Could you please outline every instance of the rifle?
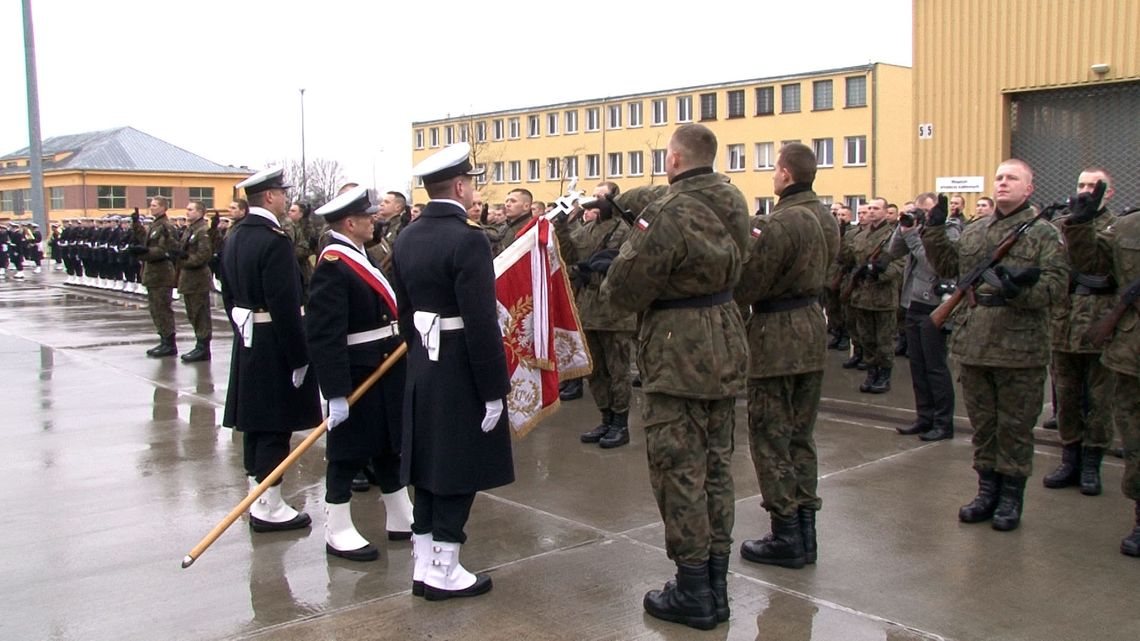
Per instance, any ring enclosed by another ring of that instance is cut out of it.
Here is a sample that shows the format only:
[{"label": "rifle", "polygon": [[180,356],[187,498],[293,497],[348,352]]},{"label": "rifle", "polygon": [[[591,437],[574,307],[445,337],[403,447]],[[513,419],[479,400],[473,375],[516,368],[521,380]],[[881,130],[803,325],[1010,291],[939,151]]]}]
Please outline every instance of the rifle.
[{"label": "rifle", "polygon": [[1068,206],[1068,202],[1052,204],[1042,209],[1038,215],[1010,231],[990,254],[957,282],[954,293],[942,303],[930,315],[933,325],[940,330],[951,314],[965,296],[973,296],[973,289],[981,279],[984,272],[998,264],[1008,253],[1016,242],[1038,221],[1042,219],[1050,220],[1055,212]]},{"label": "rifle", "polygon": [[1140,276],[1130,283],[1115,306],[1111,309],[1109,313],[1091,326],[1082,338],[1097,349],[1102,348],[1114,331],[1116,327],[1129,307],[1136,306],[1139,313],[1140,311]]},{"label": "rifle", "polygon": [[866,277],[871,265],[877,260],[885,246],[892,236],[893,232],[885,235],[884,239],[880,242],[868,257],[864,264],[855,270],[847,284],[840,294],[840,300],[845,301],[849,300],[856,286]]}]

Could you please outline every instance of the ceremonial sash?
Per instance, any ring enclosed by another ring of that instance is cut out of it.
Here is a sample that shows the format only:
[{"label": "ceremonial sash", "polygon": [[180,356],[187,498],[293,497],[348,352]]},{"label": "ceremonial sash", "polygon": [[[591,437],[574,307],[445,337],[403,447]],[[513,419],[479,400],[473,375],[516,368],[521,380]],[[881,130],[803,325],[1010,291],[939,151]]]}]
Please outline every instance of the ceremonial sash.
[{"label": "ceremonial sash", "polygon": [[380,270],[370,264],[363,255],[358,252],[344,249],[336,245],[330,244],[321,252],[318,262],[327,260],[330,255],[343,260],[351,269],[386,301],[393,314],[393,318],[398,318],[398,311],[394,291],[384,275]]}]

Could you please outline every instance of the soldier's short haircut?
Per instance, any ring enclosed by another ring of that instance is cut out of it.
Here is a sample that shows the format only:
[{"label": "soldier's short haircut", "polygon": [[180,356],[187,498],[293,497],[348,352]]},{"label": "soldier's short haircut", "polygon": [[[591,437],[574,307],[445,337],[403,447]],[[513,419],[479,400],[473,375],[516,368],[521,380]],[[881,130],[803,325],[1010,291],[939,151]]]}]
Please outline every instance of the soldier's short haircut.
[{"label": "soldier's short haircut", "polygon": [[914,202],[917,207],[921,207],[920,203],[929,202],[931,203],[926,207],[932,206],[937,199],[936,193],[928,191],[918,194],[915,198]]},{"label": "soldier's short haircut", "polygon": [[244,214],[248,214],[250,205],[246,199],[239,198],[234,201],[238,206],[239,210]]},{"label": "soldier's short haircut", "polygon": [[1111,187],[1113,182],[1110,174],[1103,167],[1095,166],[1084,168],[1080,173],[1099,173],[1103,175],[1106,183],[1106,186]]},{"label": "soldier's short haircut", "polygon": [[696,123],[692,123],[680,126],[672,135],[671,142],[675,150],[679,152],[689,167],[711,167],[715,160],[717,149],[717,139],[714,133],[706,126]]},{"label": "soldier's short haircut", "polygon": [[620,188],[615,182],[611,181],[603,181],[597,185],[606,187],[610,195],[616,198],[620,193]]},{"label": "soldier's short haircut", "polygon": [[523,196],[524,200],[528,202],[533,202],[533,197],[532,192],[524,188],[519,188],[517,189],[512,189],[509,193],[517,193]]},{"label": "soldier's short haircut", "polygon": [[167,208],[169,207],[169,201],[164,196],[158,195],[160,196],[152,196],[151,201],[159,203],[162,207]]},{"label": "soldier's short haircut", "polygon": [[546,203],[542,201],[534,201],[532,202],[532,206],[537,205],[544,208],[546,207]]},{"label": "soldier's short haircut", "polygon": [[995,204],[992,198],[985,196],[983,196],[978,198],[978,202],[980,202],[985,201],[989,203],[990,208],[994,208]]},{"label": "soldier's short haircut", "polygon": [[193,207],[200,212],[205,213],[206,209],[203,202],[199,200],[189,200],[188,205]]},{"label": "soldier's short haircut", "polygon": [[814,182],[817,170],[817,159],[812,149],[805,144],[792,142],[782,146],[777,161],[778,166],[788,170],[794,182],[810,185]]},{"label": "soldier's short haircut", "polygon": [[387,194],[393,196],[395,200],[399,203],[402,209],[407,209],[407,201],[405,196],[401,192],[395,191],[388,191]]},{"label": "soldier's short haircut", "polygon": [[251,207],[263,207],[266,201],[266,196],[269,192],[259,192],[252,194],[248,194],[248,205]]},{"label": "soldier's short haircut", "polygon": [[1003,161],[999,164],[999,167],[1003,165],[1011,165],[1019,167],[1028,174],[1028,182],[1032,185],[1034,177],[1034,173],[1030,165],[1026,161],[1016,158],[1010,158]]},{"label": "soldier's short haircut", "polygon": [[452,195],[453,185],[455,181],[464,179],[464,176],[458,176],[440,182],[428,183],[424,183],[424,188],[430,198],[435,199],[446,198]]}]

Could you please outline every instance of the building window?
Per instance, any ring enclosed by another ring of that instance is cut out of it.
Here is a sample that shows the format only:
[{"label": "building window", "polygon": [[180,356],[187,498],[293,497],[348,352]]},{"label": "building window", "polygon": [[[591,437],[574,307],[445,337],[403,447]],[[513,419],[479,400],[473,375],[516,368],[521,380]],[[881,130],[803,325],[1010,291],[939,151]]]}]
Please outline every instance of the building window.
[{"label": "building window", "polygon": [[641,102],[628,103],[628,127],[641,127],[643,123],[643,103]]},{"label": "building window", "polygon": [[518,117],[513,117],[508,120],[508,137],[513,140],[520,138],[520,122]]},{"label": "building window", "polygon": [[745,148],[744,144],[732,144],[727,146],[728,156],[728,171],[741,171],[745,169]]},{"label": "building window", "polygon": [[165,197],[168,207],[174,207],[173,196],[173,187],[162,187],[148,186],[145,191],[146,199],[148,206],[151,199],[158,197]]},{"label": "building window", "polygon": [[547,180],[561,180],[561,163],[559,158],[549,158],[546,160],[547,172]]},{"label": "building window", "polygon": [[547,115],[547,135],[559,135],[559,113],[551,113]]},{"label": "building window", "polygon": [[476,178],[476,183],[479,185],[483,185],[487,183],[486,167],[485,163],[477,163],[475,168],[481,172]]},{"label": "building window", "polygon": [[756,96],[756,116],[771,115],[774,113],[774,88],[770,86],[757,88],[755,92]]},{"label": "building window", "polygon": [[486,133],[486,121],[480,121],[476,123],[476,141],[480,143],[486,142],[487,138]]},{"label": "building window", "polygon": [[494,141],[499,141],[503,140],[504,136],[504,121],[501,119],[495,119],[492,124],[492,137]]},{"label": "building window", "polygon": [[621,153],[610,153],[608,156],[608,176],[613,177],[617,177],[622,175],[622,167],[623,159]]},{"label": "building window", "polygon": [[822,167],[830,167],[834,165],[833,154],[833,138],[822,138],[820,139],[813,139],[812,145],[817,161],[817,166]]},{"label": "building window", "polygon": [[429,143],[430,147],[434,148],[439,147],[439,131],[437,127],[434,127],[429,130]]},{"label": "building window", "polygon": [[528,162],[528,181],[532,182],[536,182],[540,180],[540,161],[537,159],[530,159]]},{"label": "building window", "polygon": [[596,178],[600,177],[600,156],[597,154],[589,154],[585,156],[586,162],[586,178]]},{"label": "building window", "polygon": [[667,101],[664,99],[656,99],[652,101],[653,117],[653,125],[662,125],[667,124],[668,117],[667,108]]},{"label": "building window", "polygon": [[528,138],[540,137],[540,123],[538,115],[530,115],[528,118]]},{"label": "building window", "polygon": [[210,187],[189,187],[188,190],[189,199],[201,202],[205,209],[210,209],[214,208],[214,188]]},{"label": "building window", "polygon": [[666,172],[665,161],[666,163],[666,150],[661,149],[653,151],[652,161],[653,163],[652,171],[653,175],[664,175]]},{"label": "building window", "polygon": [[511,183],[517,183],[521,182],[521,161],[514,160],[516,161],[510,161],[508,166],[509,172],[508,176]]},{"label": "building window", "polygon": [[833,108],[833,80],[820,80],[813,82],[813,110],[829,110]]},{"label": "building window", "polygon": [[853,136],[845,138],[845,165],[850,166],[860,166],[866,164],[866,136]]},{"label": "building window", "polygon": [[52,210],[61,210],[65,208],[64,189],[63,187],[51,187],[49,190],[49,208]]},{"label": "building window", "polygon": [[644,155],[642,151],[632,151],[628,153],[629,159],[629,176],[641,176],[644,172],[644,164],[643,159]]},{"label": "building window", "polygon": [[797,83],[782,85],[782,113],[791,113],[800,111],[800,85]]},{"label": "building window", "polygon": [[844,195],[844,201],[853,214],[853,222],[858,222],[858,209],[860,205],[866,202],[866,198],[865,195]]},{"label": "building window", "polygon": [[590,132],[594,131],[598,131],[600,127],[599,108],[594,107],[586,109],[586,131]]},{"label": "building window", "polygon": [[692,122],[692,96],[681,96],[677,98],[677,120],[679,123]]},{"label": "building window", "polygon": [[564,174],[567,179],[573,179],[578,177],[578,158],[575,156],[569,156],[564,158]]},{"label": "building window", "polygon": [[499,161],[492,164],[492,183],[503,183],[503,162]]},{"label": "building window", "polygon": [[0,211],[14,211],[14,191],[6,190],[8,191],[0,191]]},{"label": "building window", "polygon": [[846,88],[845,103],[846,107],[862,107],[866,106],[866,76],[858,76],[856,77],[850,77],[846,78]]},{"label": "building window", "polygon": [[701,120],[715,120],[717,117],[717,97],[715,93],[707,93],[700,96],[701,116]]},{"label": "building window", "polygon": [[608,108],[607,129],[620,129],[622,126],[622,109],[621,105],[610,105]]},{"label": "building window", "polygon": [[829,206],[833,203],[833,197],[829,195],[818,195],[817,197],[821,204]]},{"label": "building window", "polygon": [[445,127],[444,134],[445,132],[445,145],[449,145],[454,144],[454,127],[449,125]]},{"label": "building window", "polygon": [[414,134],[415,148],[418,149],[424,149],[424,133],[422,129],[417,129]]},{"label": "building window", "polygon": [[766,215],[770,214],[774,205],[774,199],[771,197],[758,197],[755,199],[756,211],[756,215]]},{"label": "building window", "polygon": [[565,132],[568,134],[573,134],[578,132],[578,113],[575,109],[570,111],[566,111],[564,115],[565,121]]},{"label": "building window", "polygon": [[97,208],[102,209],[121,209],[126,208],[126,186],[99,186],[97,189]]},{"label": "building window", "polygon": [[727,118],[740,118],[745,116],[745,99],[744,90],[735,90],[727,92]]},{"label": "building window", "polygon": [[755,159],[756,163],[755,168],[759,170],[766,170],[774,168],[774,146],[772,142],[755,143]]},{"label": "building window", "polygon": [[469,137],[470,129],[469,124],[465,123],[459,125],[459,142],[469,142]]}]

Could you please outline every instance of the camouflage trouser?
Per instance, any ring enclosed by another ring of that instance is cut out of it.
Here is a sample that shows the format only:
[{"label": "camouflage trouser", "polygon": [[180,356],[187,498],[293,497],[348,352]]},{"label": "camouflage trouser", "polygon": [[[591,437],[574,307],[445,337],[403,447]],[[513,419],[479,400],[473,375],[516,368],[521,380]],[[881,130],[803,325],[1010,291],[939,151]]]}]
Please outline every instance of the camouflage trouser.
[{"label": "camouflage trouser", "polygon": [[862,349],[863,359],[869,366],[888,368],[893,366],[896,335],[896,315],[894,311],[876,311],[852,308],[851,311],[856,323],[858,342]]},{"label": "camouflage trouser", "polygon": [[593,365],[593,370],[588,380],[591,393],[599,410],[611,410],[615,412],[627,412],[630,405],[632,379],[630,369],[633,345],[633,333],[586,330],[585,334]]},{"label": "camouflage trouser", "polygon": [[172,306],[172,287],[156,287],[147,287],[148,306],[151,317],[157,332],[161,336],[172,336],[175,332],[175,324]]},{"label": "camouflage trouser", "polygon": [[862,348],[862,343],[858,336],[858,328],[856,323],[855,310],[851,306],[849,302],[841,302],[839,306],[841,310],[844,326],[852,343]]},{"label": "camouflage trouser", "polygon": [[210,292],[206,292],[182,293],[185,304],[188,319],[194,330],[196,339],[200,341],[209,341],[212,337],[212,329],[210,311]]},{"label": "camouflage trouser", "polygon": [[1114,408],[1115,422],[1122,435],[1124,448],[1125,470],[1121,485],[1122,493],[1131,500],[1140,501],[1140,378],[1112,371],[1115,382],[1115,399]]},{"label": "camouflage trouser", "polygon": [[974,469],[980,471],[993,470],[1004,475],[1016,477],[1028,477],[1032,474],[1033,452],[1032,430],[1042,409],[1046,367],[1012,368],[999,368],[962,365],[960,380],[968,416],[973,427]]},{"label": "camouflage trouser", "polygon": [[1080,444],[1090,447],[1108,448],[1113,438],[1112,417],[1113,379],[1110,371],[1099,362],[1100,353],[1073,353],[1054,351],[1050,370],[1056,392],[1056,410],[1059,432],[1063,444]]},{"label": "camouflage trouser", "polygon": [[823,297],[826,314],[829,333],[835,333],[846,330],[844,315],[844,306],[839,299],[839,291],[828,288],[825,288]]},{"label": "camouflage trouser", "polygon": [[731,533],[734,523],[734,492],[730,466],[734,445],[735,399],[704,400],[683,398],[657,393],[648,393],[643,413],[651,485],[665,526],[666,548],[669,558],[680,564],[698,564],[706,562],[710,554],[727,555],[731,553]]},{"label": "camouflage trouser", "polygon": [[763,499],[762,508],[785,518],[795,516],[799,507],[820,510],[821,501],[817,493],[817,457],[813,434],[820,399],[823,371],[787,376],[749,380],[749,395],[748,406],[750,451]]}]

